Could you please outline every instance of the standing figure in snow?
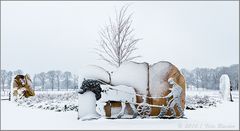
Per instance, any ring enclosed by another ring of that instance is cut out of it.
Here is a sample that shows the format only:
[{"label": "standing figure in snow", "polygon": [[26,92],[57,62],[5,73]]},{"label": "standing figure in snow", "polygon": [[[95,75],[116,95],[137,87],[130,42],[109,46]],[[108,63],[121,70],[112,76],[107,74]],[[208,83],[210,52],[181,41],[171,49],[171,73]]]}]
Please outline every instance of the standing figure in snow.
[{"label": "standing figure in snow", "polygon": [[[175,82],[173,79],[174,78],[169,78],[168,81],[171,86],[172,84],[172,88],[168,90],[172,90],[171,91],[168,95],[163,98],[166,98],[168,102],[168,103],[166,108],[163,107],[161,110],[161,111],[158,116],[159,118],[164,117],[165,113],[166,115],[167,109],[170,109],[172,115],[170,116],[172,117],[176,117],[176,113],[174,109],[175,104],[176,105],[180,115],[178,116],[181,117],[184,115],[183,112],[181,105],[181,98],[182,88],[177,84]],[[172,98],[170,101],[169,99],[172,97]]]}]

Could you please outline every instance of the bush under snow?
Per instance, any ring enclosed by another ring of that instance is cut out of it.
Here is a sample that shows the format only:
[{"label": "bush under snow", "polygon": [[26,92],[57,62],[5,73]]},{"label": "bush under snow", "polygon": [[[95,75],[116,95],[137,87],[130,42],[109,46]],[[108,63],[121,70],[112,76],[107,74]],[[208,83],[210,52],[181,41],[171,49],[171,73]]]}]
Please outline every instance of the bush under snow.
[{"label": "bush under snow", "polygon": [[[23,99],[20,100],[16,103],[20,106],[42,109],[46,110],[50,110],[58,112],[71,111],[78,111],[78,94],[75,92],[60,92],[62,93],[56,92],[47,92],[41,93],[36,92],[36,96]],[[195,95],[191,96],[191,95],[186,97],[186,109],[189,110],[194,110],[198,108],[203,108],[214,107],[218,106],[216,105],[221,102],[221,98],[219,96],[203,95]],[[83,105],[85,104],[83,103],[82,103]]]},{"label": "bush under snow", "polygon": [[58,93],[50,92],[43,92],[39,93],[36,93],[36,96],[27,98],[19,99],[17,102],[19,106],[23,106],[27,107],[36,108],[47,110],[53,110],[57,112],[68,111],[76,111],[78,110],[77,99],[77,93],[75,92],[66,92],[62,93],[56,92]]},{"label": "bush under snow", "polygon": [[203,96],[197,95],[193,95],[195,96],[187,96],[186,99],[186,109],[189,110],[195,110],[197,108],[201,108],[216,107],[218,102],[219,104],[221,101],[219,97],[213,96],[209,96],[205,95]]}]

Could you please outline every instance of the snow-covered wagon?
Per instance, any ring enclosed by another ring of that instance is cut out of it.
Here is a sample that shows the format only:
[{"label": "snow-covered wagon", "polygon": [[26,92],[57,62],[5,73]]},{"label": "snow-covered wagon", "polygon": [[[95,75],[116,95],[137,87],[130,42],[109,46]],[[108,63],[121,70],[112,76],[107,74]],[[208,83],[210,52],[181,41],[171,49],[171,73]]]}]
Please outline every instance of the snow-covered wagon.
[{"label": "snow-covered wagon", "polygon": [[[122,64],[115,72],[109,73],[102,68],[96,66],[92,66],[90,71],[85,71],[84,80],[80,89],[80,95],[90,91],[94,93],[96,101],[97,108],[96,114],[100,114],[100,116],[104,116],[107,118],[134,118],[138,116],[142,118],[149,117],[154,117],[158,116],[163,112],[169,116],[173,115],[173,111],[168,109],[169,103],[165,96],[169,96],[169,99],[177,95],[170,92],[173,87],[169,82],[169,78],[175,83],[172,85],[177,85],[181,88],[179,96],[180,101],[176,103],[179,105],[173,106],[172,107],[176,116],[180,116],[184,112],[179,113],[179,106],[183,112],[185,107],[185,80],[183,76],[177,68],[169,62],[162,61],[151,65],[145,63],[127,62]],[[79,111],[81,111],[81,106],[79,106]],[[170,100],[172,103],[177,101]],[[172,94],[170,97],[169,93]]]}]

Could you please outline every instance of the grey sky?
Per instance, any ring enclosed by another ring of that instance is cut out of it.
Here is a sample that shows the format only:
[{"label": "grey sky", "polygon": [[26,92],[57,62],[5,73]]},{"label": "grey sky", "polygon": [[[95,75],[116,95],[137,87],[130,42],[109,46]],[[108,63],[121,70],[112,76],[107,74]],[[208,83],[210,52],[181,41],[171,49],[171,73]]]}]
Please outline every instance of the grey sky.
[{"label": "grey sky", "polygon": [[141,62],[145,61],[151,64],[162,60],[166,60],[171,62],[180,68],[192,69],[196,67],[207,67],[214,68],[220,66],[227,66],[239,63],[239,5],[238,1],[225,2],[221,1],[203,2],[199,1],[185,2],[187,1],[171,2],[160,1],[158,2],[151,1],[147,2],[139,1],[141,2],[98,2],[94,1],[86,2],[67,2],[61,1],[57,2],[10,2],[2,1],[1,6],[1,68],[9,70],[21,69],[31,74],[51,70],[68,70],[74,72],[78,71],[80,67],[90,64],[94,64],[107,67],[106,63],[99,60],[93,49],[97,46],[98,32],[102,26],[107,23],[108,17],[114,16],[114,10],[127,3],[131,4],[128,12],[134,12],[133,26],[135,30],[136,37],[144,39],[138,43],[136,54],[143,56],[135,61]]}]

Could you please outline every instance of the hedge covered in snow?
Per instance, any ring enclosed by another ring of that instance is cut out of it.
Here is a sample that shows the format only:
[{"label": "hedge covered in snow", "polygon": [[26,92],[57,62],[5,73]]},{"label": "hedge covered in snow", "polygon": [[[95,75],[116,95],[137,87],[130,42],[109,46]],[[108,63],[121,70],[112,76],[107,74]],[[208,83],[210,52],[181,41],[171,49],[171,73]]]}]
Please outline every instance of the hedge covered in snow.
[{"label": "hedge covered in snow", "polygon": [[[37,93],[36,96],[28,98],[25,98],[17,101],[16,103],[20,106],[28,107],[33,108],[37,108],[47,110],[52,110],[57,112],[70,111],[77,111],[78,109],[78,94],[75,92],[68,92],[60,93],[54,92],[56,93],[50,92],[47,92],[43,93]],[[218,103],[222,102],[221,101],[220,97],[213,96],[209,96],[203,95],[205,96],[198,95],[194,95],[192,96],[187,96],[186,99],[186,109],[189,110],[194,110],[198,108],[205,108],[212,107],[216,107]]]}]

